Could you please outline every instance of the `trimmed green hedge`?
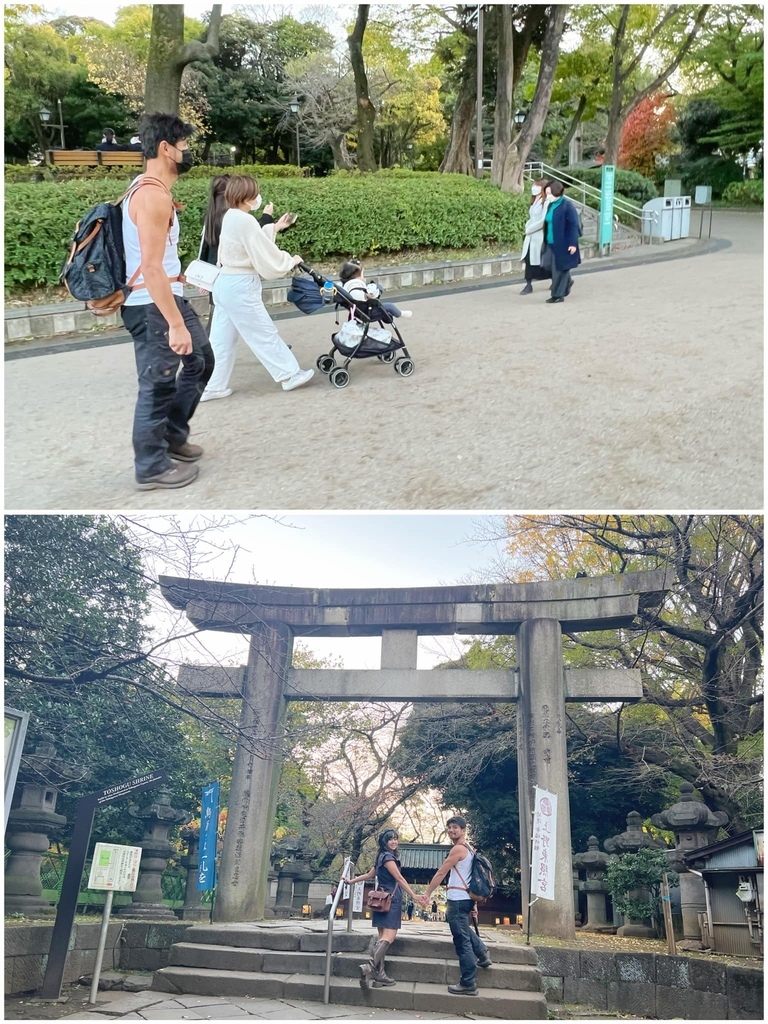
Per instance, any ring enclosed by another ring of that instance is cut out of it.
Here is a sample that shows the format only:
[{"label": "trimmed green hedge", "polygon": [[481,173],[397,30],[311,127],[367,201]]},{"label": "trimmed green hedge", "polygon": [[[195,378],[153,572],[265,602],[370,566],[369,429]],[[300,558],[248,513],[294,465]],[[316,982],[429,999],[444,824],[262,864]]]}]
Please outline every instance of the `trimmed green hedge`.
[{"label": "trimmed green hedge", "polygon": [[[299,221],[281,241],[285,248],[313,263],[335,256],[373,256],[406,248],[429,247],[464,248],[491,242],[520,245],[528,210],[527,196],[504,193],[492,185],[462,175],[431,174],[402,180],[389,176],[312,179],[275,179],[262,189],[265,202],[274,201],[276,213],[292,210],[299,214]],[[5,247],[6,287],[10,289],[56,284],[76,220],[97,202],[117,198],[127,182],[77,181],[64,184],[12,184],[5,189]],[[209,193],[208,181],[187,179],[174,186],[174,197],[186,207],[180,214],[181,234],[180,254],[184,267],[196,255]]]},{"label": "trimmed green hedge", "polygon": [[723,194],[724,201],[736,206],[764,206],[764,180],[745,180],[729,184]]},{"label": "trimmed green hedge", "polygon": [[[54,169],[45,164],[34,166],[27,164],[4,164],[4,184],[38,182],[44,181],[61,183],[77,180],[99,180],[122,181],[128,174],[140,172],[140,168],[101,167],[75,166],[65,165]],[[206,165],[195,165],[187,174],[187,180],[202,178],[209,179],[215,175],[232,173],[247,174],[259,178],[302,178],[311,176],[311,168],[300,168],[294,165],[255,165],[248,165],[217,167]]]},{"label": "trimmed green hedge", "polygon": [[[632,202],[641,205],[650,200],[659,197],[658,189],[653,181],[634,171],[617,169],[615,173],[615,191]],[[569,173],[580,180],[599,189],[601,187],[602,173],[602,168],[570,169]]]}]

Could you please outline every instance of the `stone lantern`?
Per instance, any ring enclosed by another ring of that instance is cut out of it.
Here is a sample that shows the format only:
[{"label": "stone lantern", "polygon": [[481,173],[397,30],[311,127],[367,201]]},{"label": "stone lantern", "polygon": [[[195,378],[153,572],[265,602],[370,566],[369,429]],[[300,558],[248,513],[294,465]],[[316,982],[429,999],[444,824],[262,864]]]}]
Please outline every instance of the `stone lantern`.
[{"label": "stone lantern", "polygon": [[181,836],[187,843],[187,854],[181,858],[181,863],[187,870],[184,903],[180,913],[181,918],[185,920],[209,922],[211,914],[211,907],[202,903],[202,892],[197,889],[197,875],[199,863],[200,825],[189,825],[181,830]]},{"label": "stone lantern", "polygon": [[685,782],[680,785],[680,799],[667,809],[653,816],[651,820],[655,826],[673,831],[675,835],[677,861],[676,869],[680,872],[679,878],[683,927],[683,948],[703,949],[698,914],[706,909],[704,884],[702,878],[686,870],[685,854],[708,845],[715,841],[719,829],[728,823],[728,815],[724,811],[713,812],[695,795],[692,783]]},{"label": "stone lantern", "polygon": [[298,862],[301,869],[299,873],[295,876],[293,894],[293,909],[298,914],[302,914],[302,908],[309,903],[309,887],[314,877],[314,873],[307,862],[302,860]]},{"label": "stone lantern", "polygon": [[[633,811],[627,815],[627,828],[625,832],[605,840],[604,847],[608,853],[618,855],[626,853],[636,853],[643,848],[653,848],[668,849],[663,840],[653,838],[642,829],[642,816],[637,812]],[[655,932],[650,923],[650,919],[639,920],[627,918],[624,925],[617,929],[617,935],[624,937],[640,937],[655,938]],[[649,899],[649,893],[646,889],[631,890],[628,894],[631,898],[644,899]]]},{"label": "stone lantern", "polygon": [[578,869],[585,872],[586,877],[581,886],[582,891],[586,893],[587,903],[587,919],[581,930],[588,931],[612,931],[612,925],[607,921],[606,904],[607,886],[604,880],[605,872],[611,857],[599,850],[599,842],[596,836],[590,836],[588,840],[588,851],[574,855],[573,862]]},{"label": "stone lantern", "polygon": [[6,835],[6,844],[11,852],[5,870],[5,914],[20,912],[28,916],[54,913],[52,905],[42,897],[41,863],[53,837],[61,833],[68,819],[55,811],[60,787],[65,783],[86,778],[88,773],[82,768],[65,763],[57,757],[53,734],[44,733],[33,753],[22,757],[13,808],[9,813]]},{"label": "stone lantern", "polygon": [[145,822],[144,836],[139,844],[143,850],[137,888],[133,896],[133,902],[120,911],[120,917],[149,918],[168,918],[175,919],[176,915],[163,902],[161,879],[172,851],[168,836],[173,826],[187,823],[193,818],[189,812],[172,808],[170,801],[170,791],[164,787],[157,790],[154,800],[140,809],[137,805],[130,805],[129,812]]}]

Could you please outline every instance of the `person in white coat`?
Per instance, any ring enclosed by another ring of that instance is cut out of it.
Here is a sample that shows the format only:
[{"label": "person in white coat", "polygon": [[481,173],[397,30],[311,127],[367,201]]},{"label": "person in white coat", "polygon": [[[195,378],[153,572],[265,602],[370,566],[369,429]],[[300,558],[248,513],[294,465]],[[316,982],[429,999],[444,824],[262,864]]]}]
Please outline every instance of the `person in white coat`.
[{"label": "person in white coat", "polygon": [[225,398],[232,394],[229,384],[234,365],[237,340],[240,335],[275,381],[281,383],[283,390],[290,391],[307,384],[315,372],[311,369],[302,370],[295,356],[279,334],[263,303],[261,278],[274,279],[287,275],[301,261],[301,256],[287,254],[275,244],[274,235],[289,226],[292,221],[286,214],[275,223],[263,226],[250,214],[261,206],[258,183],[253,177],[233,174],[226,185],[225,200],[228,208],[223,218],[218,250],[218,263],[221,269],[213,288],[214,310],[209,338],[216,358],[216,367],[200,401]]},{"label": "person in white coat", "polygon": [[529,214],[529,218],[525,226],[525,236],[520,260],[525,264],[525,286],[520,294],[525,295],[533,292],[532,281],[537,280],[545,280],[551,277],[551,273],[541,265],[541,258],[544,242],[545,215],[551,200],[546,191],[549,181],[545,179],[539,179],[533,183],[531,188],[532,198]]}]

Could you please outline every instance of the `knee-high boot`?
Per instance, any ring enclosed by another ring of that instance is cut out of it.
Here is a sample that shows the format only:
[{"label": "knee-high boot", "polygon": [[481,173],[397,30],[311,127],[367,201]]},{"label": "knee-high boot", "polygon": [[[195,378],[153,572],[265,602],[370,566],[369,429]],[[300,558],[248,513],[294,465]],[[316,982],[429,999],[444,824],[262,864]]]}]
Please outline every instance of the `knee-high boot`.
[{"label": "knee-high boot", "polygon": [[383,965],[386,952],[391,944],[387,940],[378,940],[375,945],[372,954],[366,963],[360,965],[360,987],[366,990],[372,980],[377,986],[394,984],[394,981],[386,976]]}]

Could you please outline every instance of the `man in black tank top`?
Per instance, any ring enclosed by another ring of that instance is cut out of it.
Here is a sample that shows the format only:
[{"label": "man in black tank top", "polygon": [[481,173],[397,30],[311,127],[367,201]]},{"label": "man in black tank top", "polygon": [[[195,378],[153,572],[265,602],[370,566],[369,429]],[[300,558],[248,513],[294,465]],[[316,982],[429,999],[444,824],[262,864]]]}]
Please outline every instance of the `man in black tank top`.
[{"label": "man in black tank top", "polygon": [[448,874],[447,907],[446,919],[450,928],[461,971],[460,983],[447,986],[451,994],[477,996],[476,974],[478,966],[491,967],[491,961],[486,947],[472,930],[470,923],[470,917],[475,907],[474,901],[469,898],[469,883],[473,853],[465,838],[467,823],[463,817],[456,816],[449,819],[445,826],[454,847],[436,872],[422,898],[423,906],[428,906],[431,894]]}]

